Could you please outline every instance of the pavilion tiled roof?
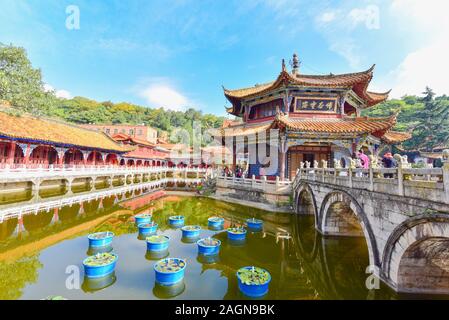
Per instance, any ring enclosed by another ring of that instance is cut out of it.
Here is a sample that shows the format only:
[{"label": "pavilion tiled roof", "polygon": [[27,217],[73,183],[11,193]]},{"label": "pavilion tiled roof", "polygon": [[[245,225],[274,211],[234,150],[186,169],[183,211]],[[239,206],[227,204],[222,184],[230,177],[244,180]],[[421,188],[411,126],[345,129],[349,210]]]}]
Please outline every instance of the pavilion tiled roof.
[{"label": "pavilion tiled roof", "polygon": [[229,126],[225,128],[213,129],[208,129],[207,132],[212,136],[218,137],[219,136],[246,136],[254,134],[265,131],[271,127],[273,122],[271,119],[270,121],[266,122],[252,124],[248,123],[243,123],[236,125]]},{"label": "pavilion tiled roof", "polygon": [[14,116],[4,112],[0,112],[0,136],[17,140],[30,141],[43,144],[47,143],[59,146],[65,146],[92,149],[98,149],[106,151],[112,151],[120,153],[131,151],[133,147],[120,145],[111,138],[102,132],[82,128],[78,126],[51,119],[38,118],[32,117],[28,115]]},{"label": "pavilion tiled roof", "polygon": [[141,139],[136,138],[122,133],[119,133],[115,135],[112,138],[117,141],[128,141],[128,140],[138,145],[143,145],[147,146],[154,147],[157,145],[149,141]]},{"label": "pavilion tiled roof", "polygon": [[382,136],[382,140],[390,144],[400,143],[410,139],[412,136],[410,133],[393,131],[389,131]]},{"label": "pavilion tiled roof", "polygon": [[371,134],[380,133],[383,135],[395,125],[396,121],[396,115],[384,118],[355,117],[335,118],[317,118],[313,119],[307,118],[290,118],[287,116],[278,116],[275,121],[284,126],[295,131],[308,132],[333,133],[347,133],[362,134],[367,133]]},{"label": "pavilion tiled roof", "polygon": [[[376,93],[367,91],[368,86],[373,76],[374,65],[365,71],[355,73],[319,75],[294,74],[287,72],[284,65],[281,72],[275,81],[257,85],[250,87],[232,90],[223,88],[225,95],[230,102],[237,105],[241,99],[254,97],[261,94],[274,90],[282,85],[290,84],[302,86],[306,87],[350,89],[352,88],[355,93],[365,100],[368,107],[372,106],[378,103],[385,101],[388,97],[389,92],[383,93]],[[234,107],[226,108],[229,113],[236,114]]]}]

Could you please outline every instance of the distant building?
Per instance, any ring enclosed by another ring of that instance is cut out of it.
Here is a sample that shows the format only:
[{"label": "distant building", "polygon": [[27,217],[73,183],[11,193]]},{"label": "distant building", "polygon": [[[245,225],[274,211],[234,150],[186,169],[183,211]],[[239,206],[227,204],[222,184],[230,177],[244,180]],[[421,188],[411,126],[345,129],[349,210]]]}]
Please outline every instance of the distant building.
[{"label": "distant building", "polygon": [[154,144],[148,141],[135,138],[125,134],[120,133],[112,137],[115,141],[125,146],[130,146],[133,150],[123,155],[120,161],[120,165],[137,166],[157,166],[166,165],[166,160],[169,156],[169,150],[163,148],[159,145]]},{"label": "distant building", "polygon": [[157,143],[158,134],[156,129],[148,126],[142,125],[119,125],[97,124],[90,124],[88,125],[82,125],[82,127],[99,131],[102,131],[111,137],[120,134],[124,134],[128,136],[142,140],[148,141],[152,143]]}]

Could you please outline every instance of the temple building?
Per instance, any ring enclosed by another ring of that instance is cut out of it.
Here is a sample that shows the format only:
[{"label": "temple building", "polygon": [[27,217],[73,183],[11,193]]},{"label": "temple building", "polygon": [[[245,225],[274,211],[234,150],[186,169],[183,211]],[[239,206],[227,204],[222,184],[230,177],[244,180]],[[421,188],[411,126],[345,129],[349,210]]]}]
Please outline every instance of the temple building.
[{"label": "temple building", "polygon": [[[378,93],[368,91],[368,87],[373,75],[374,66],[365,71],[355,73],[319,75],[308,75],[300,73],[300,63],[296,53],[293,57],[291,72],[287,71],[284,60],[280,73],[274,81],[246,88],[231,90],[224,88],[224,95],[232,105],[226,109],[228,113],[242,119],[241,123],[231,122],[221,129],[211,132],[216,140],[233,149],[233,164],[236,165],[238,159],[246,158],[249,163],[248,174],[257,177],[267,174],[268,178],[276,177],[293,179],[301,162],[309,162],[312,167],[326,165],[333,166],[335,158],[343,166],[349,166],[349,158],[353,158],[357,151],[363,150],[365,154],[378,155],[393,144],[398,144],[410,138],[408,133],[391,131],[396,122],[396,115],[383,118],[372,118],[360,116],[362,111],[386,100],[390,92]],[[274,155],[279,160],[276,173],[264,174],[267,164]],[[278,136],[276,154],[269,154],[269,145],[273,144],[273,139],[270,135],[271,129],[278,129]],[[266,143],[267,157],[262,156],[255,157],[256,150]],[[244,140],[243,145],[238,142]]]},{"label": "temple building", "polygon": [[135,149],[127,153],[123,154],[122,158],[120,161],[120,165],[136,166],[159,166],[166,165],[167,163],[166,159],[170,156],[170,151],[154,143],[127,135],[127,134],[120,133],[113,136],[112,138],[120,144],[134,147]]},{"label": "temple building", "polygon": [[15,116],[6,112],[0,112],[0,167],[37,167],[87,165],[118,165],[123,155],[136,148],[132,146],[121,145],[104,133],[86,129],[56,120],[32,117],[28,115]]}]

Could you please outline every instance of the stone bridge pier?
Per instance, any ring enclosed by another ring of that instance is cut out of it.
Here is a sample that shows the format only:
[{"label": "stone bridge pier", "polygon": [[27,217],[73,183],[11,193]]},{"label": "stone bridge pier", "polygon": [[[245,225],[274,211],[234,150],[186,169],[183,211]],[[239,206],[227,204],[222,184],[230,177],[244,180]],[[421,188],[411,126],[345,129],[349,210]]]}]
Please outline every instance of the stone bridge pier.
[{"label": "stone bridge pier", "polygon": [[378,192],[329,184],[322,181],[302,179],[293,187],[295,213],[300,214],[307,214],[314,215],[316,229],[325,236],[347,236],[364,237],[368,248],[371,271],[393,289],[399,292],[412,293],[449,294],[449,205],[441,202],[419,199],[412,196],[400,196],[392,193]]}]

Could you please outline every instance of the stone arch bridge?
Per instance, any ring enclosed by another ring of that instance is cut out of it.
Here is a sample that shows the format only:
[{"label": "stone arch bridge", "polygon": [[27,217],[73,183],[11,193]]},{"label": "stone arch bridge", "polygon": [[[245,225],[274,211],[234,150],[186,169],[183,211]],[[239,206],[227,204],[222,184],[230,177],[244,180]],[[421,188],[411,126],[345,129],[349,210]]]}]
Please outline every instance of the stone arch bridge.
[{"label": "stone arch bridge", "polygon": [[421,169],[407,168],[401,165],[396,169],[357,169],[303,168],[299,169],[292,185],[294,208],[295,213],[313,215],[316,229],[325,236],[360,236],[365,238],[368,249],[371,271],[397,292],[418,293],[449,294],[449,167],[447,161],[443,168]]}]

